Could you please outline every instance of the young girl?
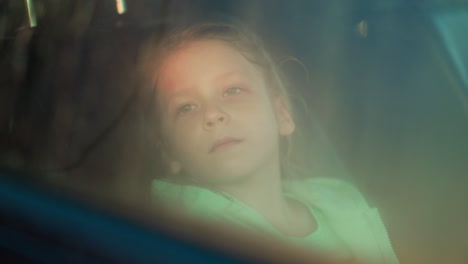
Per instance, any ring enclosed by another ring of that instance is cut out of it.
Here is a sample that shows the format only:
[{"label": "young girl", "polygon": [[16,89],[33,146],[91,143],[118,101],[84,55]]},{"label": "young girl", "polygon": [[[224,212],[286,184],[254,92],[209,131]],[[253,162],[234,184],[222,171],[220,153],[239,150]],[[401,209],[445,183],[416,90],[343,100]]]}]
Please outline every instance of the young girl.
[{"label": "young girl", "polygon": [[398,263],[383,224],[376,209],[370,208],[360,193],[352,185],[338,180],[312,177],[296,178],[289,172],[287,159],[290,148],[290,138],[296,127],[286,88],[278,68],[269,54],[255,36],[233,25],[208,23],[196,25],[169,33],[154,48],[149,69],[157,103],[158,131],[157,136],[164,161],[168,168],[168,176],[154,181],[152,186],[154,195],[170,203],[174,203],[202,217],[230,222],[245,228],[266,233],[313,247],[317,251],[336,259],[370,263]]}]

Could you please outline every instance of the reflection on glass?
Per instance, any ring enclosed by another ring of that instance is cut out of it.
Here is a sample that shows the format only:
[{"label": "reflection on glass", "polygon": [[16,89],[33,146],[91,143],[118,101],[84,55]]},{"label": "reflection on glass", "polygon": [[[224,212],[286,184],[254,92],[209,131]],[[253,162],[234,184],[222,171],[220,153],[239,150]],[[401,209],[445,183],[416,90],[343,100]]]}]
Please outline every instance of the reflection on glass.
[{"label": "reflection on glass", "polygon": [[25,0],[26,2],[28,14],[29,19],[29,23],[31,27],[35,27],[37,24],[36,17],[36,13],[34,5],[33,0]]}]

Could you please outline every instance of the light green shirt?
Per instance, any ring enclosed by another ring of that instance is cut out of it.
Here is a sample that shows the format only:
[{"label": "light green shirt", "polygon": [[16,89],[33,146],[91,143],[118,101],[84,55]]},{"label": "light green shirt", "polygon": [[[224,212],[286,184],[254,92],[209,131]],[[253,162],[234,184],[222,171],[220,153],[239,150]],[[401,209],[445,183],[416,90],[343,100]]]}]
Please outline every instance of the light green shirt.
[{"label": "light green shirt", "polygon": [[153,194],[169,203],[174,203],[203,218],[233,223],[253,231],[265,231],[295,243],[309,245],[316,251],[341,259],[354,259],[360,263],[381,263],[396,264],[398,260],[393,250],[387,233],[376,208],[370,208],[360,192],[353,186],[343,181],[327,178],[312,178],[304,180],[292,180],[284,183],[285,195],[302,203],[307,206],[319,225],[314,232],[304,238],[294,237],[287,237],[277,230],[257,211],[226,193],[218,192],[195,186],[173,184],[165,181],[154,180],[152,184]]},{"label": "light green shirt", "polygon": [[319,253],[324,256],[331,256],[338,262],[342,263],[346,260],[346,264],[351,262],[348,260],[354,259],[354,257],[350,250],[344,242],[335,232],[328,222],[327,218],[319,209],[309,205],[294,195],[289,193],[285,193],[285,196],[297,200],[306,205],[309,210],[309,213],[316,219],[317,228],[310,234],[304,237],[289,237],[284,235],[280,235],[285,239],[294,243],[309,246],[314,249],[314,252]]}]

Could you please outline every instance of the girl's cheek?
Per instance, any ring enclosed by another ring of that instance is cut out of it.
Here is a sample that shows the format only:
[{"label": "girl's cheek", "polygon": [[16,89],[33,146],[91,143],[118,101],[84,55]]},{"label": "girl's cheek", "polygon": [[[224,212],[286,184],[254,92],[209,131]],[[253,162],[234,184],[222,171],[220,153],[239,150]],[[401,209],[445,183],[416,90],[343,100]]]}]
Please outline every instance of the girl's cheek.
[{"label": "girl's cheek", "polygon": [[176,117],[174,121],[174,126],[175,130],[180,131],[186,131],[184,132],[190,134],[189,132],[193,130],[199,122],[201,122],[199,113],[189,113],[184,115]]},{"label": "girl's cheek", "polygon": [[227,99],[225,103],[228,108],[234,110],[243,112],[246,111],[250,111],[247,109],[251,109],[254,108],[258,104],[258,100],[256,100],[255,96],[253,96],[249,94],[245,95],[241,95]]}]

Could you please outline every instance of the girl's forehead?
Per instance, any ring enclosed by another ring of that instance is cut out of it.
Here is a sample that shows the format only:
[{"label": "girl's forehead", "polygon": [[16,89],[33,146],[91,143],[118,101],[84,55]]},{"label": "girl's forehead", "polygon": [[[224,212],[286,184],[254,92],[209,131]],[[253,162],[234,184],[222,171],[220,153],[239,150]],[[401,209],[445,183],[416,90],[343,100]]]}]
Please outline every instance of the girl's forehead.
[{"label": "girl's forehead", "polygon": [[242,53],[227,43],[220,40],[209,39],[207,40],[198,40],[185,44],[179,48],[174,50],[167,54],[161,62],[158,72],[158,81],[157,86],[168,92],[174,92],[182,85],[189,85],[194,83],[220,79],[228,76],[232,73],[237,73],[251,77],[258,73],[256,67],[244,57]]},{"label": "girl's forehead", "polygon": [[[231,45],[223,41],[214,39],[207,39],[203,40],[194,40],[168,52],[161,62],[161,67],[162,71],[167,70],[172,70],[180,68],[182,69],[186,69],[190,66],[195,66],[198,68],[212,64],[217,64],[218,67],[223,66],[229,66],[235,64],[241,64],[245,63],[243,55]],[[165,73],[163,72],[159,74]]]}]

